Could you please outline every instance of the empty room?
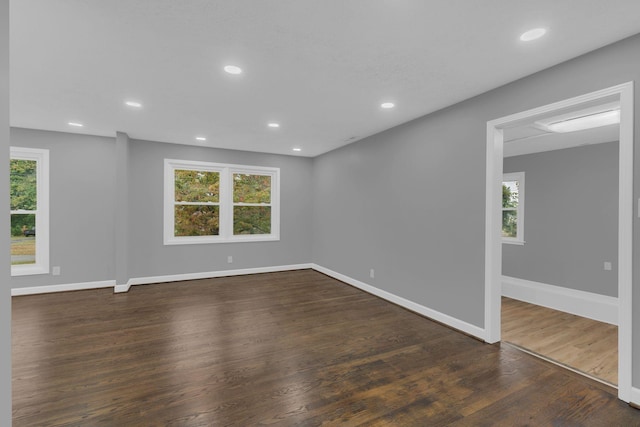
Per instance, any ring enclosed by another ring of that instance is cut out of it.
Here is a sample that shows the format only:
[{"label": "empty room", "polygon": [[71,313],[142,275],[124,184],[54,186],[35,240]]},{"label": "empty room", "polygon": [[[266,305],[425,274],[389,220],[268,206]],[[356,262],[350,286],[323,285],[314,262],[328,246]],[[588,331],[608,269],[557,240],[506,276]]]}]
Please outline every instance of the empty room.
[{"label": "empty room", "polygon": [[141,0],[0,0],[0,111],[1,169],[3,245],[1,307],[0,426],[208,426],[301,425],[436,426],[519,425],[640,426],[640,299],[636,277],[640,269],[640,121],[635,104],[640,70],[640,3],[634,0],[492,1]]}]

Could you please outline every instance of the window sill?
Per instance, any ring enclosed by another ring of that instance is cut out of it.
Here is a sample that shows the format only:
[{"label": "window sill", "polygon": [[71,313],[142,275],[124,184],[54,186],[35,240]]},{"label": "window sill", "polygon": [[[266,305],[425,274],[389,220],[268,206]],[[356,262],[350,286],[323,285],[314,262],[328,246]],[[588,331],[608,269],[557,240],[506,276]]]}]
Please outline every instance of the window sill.
[{"label": "window sill", "polygon": [[190,237],[178,239],[178,238],[169,239],[164,241],[164,245],[180,245],[203,244],[239,243],[250,242],[278,241],[280,240],[279,236],[275,235],[262,236],[258,235],[246,235],[242,236],[237,236],[233,238],[220,238],[216,239],[206,238]]},{"label": "window sill", "polygon": [[503,239],[502,242],[503,244],[520,245],[522,245],[521,246],[525,244],[525,241],[521,240],[509,240]]}]

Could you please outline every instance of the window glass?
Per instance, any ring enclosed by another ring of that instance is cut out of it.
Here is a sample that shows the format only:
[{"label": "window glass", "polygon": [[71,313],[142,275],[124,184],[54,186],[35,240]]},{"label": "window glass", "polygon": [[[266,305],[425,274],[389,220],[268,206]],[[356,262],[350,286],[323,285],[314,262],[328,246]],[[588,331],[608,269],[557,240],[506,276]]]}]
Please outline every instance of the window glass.
[{"label": "window glass", "polygon": [[12,275],[44,274],[48,272],[48,183],[46,178],[48,174],[48,150],[14,147],[10,148],[10,250]]},{"label": "window glass", "polygon": [[233,200],[234,204],[233,215],[233,231],[234,235],[252,234],[271,234],[271,175],[265,175],[233,173]]},{"label": "window glass", "polygon": [[233,198],[234,203],[270,203],[271,199],[271,176],[267,175],[261,175],[241,174],[237,173],[233,175],[234,189]]},{"label": "window glass", "polygon": [[271,234],[271,207],[255,206],[234,206],[234,235],[251,234]]},{"label": "window glass", "polygon": [[219,194],[220,176],[219,172],[213,172],[186,170],[176,170],[174,182],[175,190],[175,202],[219,202]]},{"label": "window glass", "polygon": [[524,209],[523,210],[524,192],[524,172],[504,174],[502,185],[502,237],[504,242],[511,242],[524,243],[522,234]]},{"label": "window glass", "polygon": [[219,206],[187,205],[179,205],[175,207],[175,236],[206,236],[219,234]]}]

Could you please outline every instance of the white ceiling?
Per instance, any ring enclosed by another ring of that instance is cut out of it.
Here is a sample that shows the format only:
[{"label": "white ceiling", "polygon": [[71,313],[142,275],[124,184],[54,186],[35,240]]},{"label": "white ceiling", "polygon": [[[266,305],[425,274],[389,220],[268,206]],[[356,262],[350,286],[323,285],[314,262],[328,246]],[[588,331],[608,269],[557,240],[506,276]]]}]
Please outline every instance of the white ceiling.
[{"label": "white ceiling", "polygon": [[[11,126],[110,136],[121,130],[133,138],[263,152],[314,156],[437,110],[587,52],[640,32],[640,0],[538,0],[529,2],[505,0],[203,0],[11,0]],[[521,33],[536,26],[548,28],[546,37],[526,44],[518,39]],[[227,64],[239,65],[245,72],[235,77],[221,70]],[[123,104],[127,99],[139,100],[145,106],[137,111]],[[385,111],[378,106],[385,101],[396,102],[397,108]],[[69,121],[83,122],[84,128],[69,128]],[[267,128],[269,121],[279,122],[281,128]],[[205,143],[194,140],[199,134],[208,137]],[[293,147],[303,148],[299,154],[291,152]]]}]

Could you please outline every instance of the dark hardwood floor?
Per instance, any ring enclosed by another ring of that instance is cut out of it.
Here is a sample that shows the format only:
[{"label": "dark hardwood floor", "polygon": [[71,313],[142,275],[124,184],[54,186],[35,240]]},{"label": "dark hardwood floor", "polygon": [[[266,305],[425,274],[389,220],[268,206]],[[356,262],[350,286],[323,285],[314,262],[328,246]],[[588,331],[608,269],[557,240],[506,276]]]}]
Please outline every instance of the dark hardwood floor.
[{"label": "dark hardwood floor", "polygon": [[128,294],[114,294],[107,289],[54,294],[13,297],[13,426],[246,426],[266,425],[471,426],[640,426],[640,413],[617,399],[613,390],[505,345],[488,345],[313,271],[299,271],[133,287]]}]

